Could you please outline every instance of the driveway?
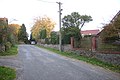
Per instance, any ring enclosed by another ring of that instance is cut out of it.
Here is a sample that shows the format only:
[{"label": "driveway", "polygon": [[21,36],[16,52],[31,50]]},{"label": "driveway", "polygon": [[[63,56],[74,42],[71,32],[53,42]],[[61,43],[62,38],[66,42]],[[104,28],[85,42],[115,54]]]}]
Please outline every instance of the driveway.
[{"label": "driveway", "polygon": [[33,45],[19,45],[19,51],[18,55],[9,57],[0,57],[0,65],[10,66],[11,67],[16,68],[17,72],[17,79],[15,80],[120,80],[120,74],[118,73],[113,72],[102,68],[97,66],[92,65],[82,61],[77,61],[79,60],[72,59],[65,57],[62,56],[58,54],[56,54],[47,50],[39,48]]}]

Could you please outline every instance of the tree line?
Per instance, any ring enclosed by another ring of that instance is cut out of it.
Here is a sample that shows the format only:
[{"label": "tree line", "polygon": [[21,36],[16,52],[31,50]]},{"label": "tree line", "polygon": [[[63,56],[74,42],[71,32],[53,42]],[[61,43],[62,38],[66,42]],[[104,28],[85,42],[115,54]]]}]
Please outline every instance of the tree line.
[{"label": "tree line", "polygon": [[[74,37],[74,46],[76,47],[80,47],[82,36],[81,38],[81,34],[80,32],[82,28],[87,23],[88,23],[93,20],[91,16],[87,15],[81,15],[77,12],[72,12],[72,13],[67,15],[62,18],[62,26],[61,30],[62,38],[62,44],[70,44],[70,38],[73,37]],[[42,17],[39,17],[35,19],[34,26],[32,27],[31,34],[31,38],[29,39],[34,39],[42,43],[53,44],[59,44],[59,31],[52,31],[55,26],[55,24],[50,18],[46,17],[40,18]],[[102,40],[102,42],[115,42],[116,40],[119,41],[120,37],[120,16],[118,16],[115,21],[111,23],[104,26],[102,32],[100,32],[100,37]]]},{"label": "tree line", "polygon": [[28,34],[27,36],[26,28],[24,24],[20,25],[16,24],[8,24],[8,19],[6,18],[0,18],[0,52],[3,52],[8,50],[13,46],[14,46],[20,42],[20,41],[23,42],[27,43],[28,39]]},{"label": "tree line", "polygon": [[[81,34],[80,32],[81,28],[85,25],[84,24],[89,22],[92,21],[92,17],[87,15],[81,15],[77,12],[73,12],[69,15],[67,15],[62,18],[62,26],[61,30],[62,36],[62,44],[69,44],[70,42],[70,37],[74,37],[76,41],[77,43],[77,41],[79,42],[81,38]],[[57,31],[52,31],[55,26],[55,24],[51,19],[47,17],[44,17],[42,18],[39,17],[35,19],[34,26],[32,27],[31,34],[31,38],[29,39],[36,39],[36,40],[41,42],[42,43],[57,44],[59,43],[59,32]]]}]

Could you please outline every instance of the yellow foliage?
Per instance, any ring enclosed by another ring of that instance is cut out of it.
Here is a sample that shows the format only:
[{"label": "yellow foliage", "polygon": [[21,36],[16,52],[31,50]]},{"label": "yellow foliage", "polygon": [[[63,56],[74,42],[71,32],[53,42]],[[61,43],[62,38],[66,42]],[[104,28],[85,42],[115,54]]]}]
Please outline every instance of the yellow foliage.
[{"label": "yellow foliage", "polygon": [[18,33],[19,30],[21,25],[15,24],[9,24],[9,27],[12,33],[17,37]]},{"label": "yellow foliage", "polygon": [[42,17],[39,17],[35,18],[35,20],[34,25],[31,30],[33,37],[38,39],[39,38],[39,34],[41,30],[46,29],[47,33],[47,37],[50,37],[50,34],[53,29],[55,26],[55,22],[52,21],[49,17],[45,17],[41,18]]}]

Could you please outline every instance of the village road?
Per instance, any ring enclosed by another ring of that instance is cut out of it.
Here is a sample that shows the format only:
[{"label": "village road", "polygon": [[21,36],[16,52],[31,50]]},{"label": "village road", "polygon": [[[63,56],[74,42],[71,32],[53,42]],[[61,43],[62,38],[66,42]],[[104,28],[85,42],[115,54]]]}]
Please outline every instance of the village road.
[{"label": "village road", "polygon": [[44,49],[39,48],[33,45],[28,45],[22,44],[24,45],[19,45],[19,52],[17,56],[7,57],[0,57],[0,65],[9,66],[15,68],[16,68],[17,72],[17,80],[120,80],[120,74],[118,73],[113,72],[108,70],[106,70],[100,67],[89,64],[85,62],[76,60],[61,56],[62,55],[56,54],[54,53]]}]

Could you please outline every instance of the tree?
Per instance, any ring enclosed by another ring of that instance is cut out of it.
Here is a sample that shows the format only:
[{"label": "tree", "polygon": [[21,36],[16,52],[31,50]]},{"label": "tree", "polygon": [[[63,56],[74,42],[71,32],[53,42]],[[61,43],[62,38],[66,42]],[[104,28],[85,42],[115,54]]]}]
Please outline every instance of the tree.
[{"label": "tree", "polygon": [[12,37],[14,37],[15,42],[18,42],[18,32],[20,28],[20,25],[16,24],[9,24],[8,26],[10,34],[8,34]]},{"label": "tree", "polygon": [[120,16],[117,16],[115,20],[109,24],[107,24],[105,25],[103,30],[102,31],[100,36],[101,36],[102,41],[106,43],[107,41],[109,43],[114,42],[120,39]]},{"label": "tree", "polygon": [[30,35],[30,41],[34,40],[33,39],[32,32]]},{"label": "tree", "polygon": [[58,44],[59,42],[59,37],[58,32],[52,31],[50,37],[51,35],[50,40],[51,44]]},{"label": "tree", "polygon": [[45,39],[47,37],[46,30],[47,29],[44,29],[40,31],[40,39]]},{"label": "tree", "polygon": [[118,35],[116,30],[114,29],[112,24],[108,24],[104,26],[104,28],[101,33],[100,36],[103,42],[108,43],[114,42],[114,41],[118,39]]},{"label": "tree", "polygon": [[80,34],[81,29],[84,25],[86,23],[92,21],[92,17],[90,16],[85,15],[81,15],[77,12],[73,12],[72,14],[71,12],[71,15],[64,16],[64,18],[62,20],[63,25],[62,30],[62,35],[63,41],[64,43],[69,42],[70,42],[70,37],[74,37],[77,43],[78,40],[79,42],[81,38],[81,32]]},{"label": "tree", "polygon": [[34,38],[36,39],[40,39],[40,32],[41,34],[40,30],[41,32],[44,28],[46,31],[46,37],[49,38],[50,36],[50,34],[53,29],[55,25],[55,24],[49,17],[45,17],[41,18],[42,17],[37,17],[35,20],[34,25],[35,26],[33,26],[31,31]]},{"label": "tree", "polygon": [[7,42],[8,30],[7,32],[8,28],[8,22],[4,20],[4,18],[0,19],[0,44],[4,44],[3,45]]},{"label": "tree", "polygon": [[92,21],[92,17],[90,16],[85,15],[81,15],[77,12],[72,12],[71,15],[64,16],[64,18],[62,20],[63,26],[64,28],[71,27],[79,27],[80,30],[84,25],[86,23]]},{"label": "tree", "polygon": [[23,23],[20,29],[19,28],[18,37],[19,42],[20,41],[27,42],[28,40],[28,36],[26,30],[26,28],[24,24]]},{"label": "tree", "polygon": [[91,16],[83,15],[81,17],[81,25],[80,30],[84,25],[84,24],[89,22],[92,21],[92,17]]},{"label": "tree", "polygon": [[[13,38],[11,38],[12,36],[10,34],[13,34],[10,31],[8,26],[8,19],[7,18],[0,18],[0,47],[3,47],[0,49],[0,52],[3,52],[11,48],[12,45],[10,44],[13,43],[11,42]],[[11,42],[11,43],[10,42]]]},{"label": "tree", "polygon": [[115,21],[113,22],[114,28],[117,32],[119,36],[120,39],[120,13],[119,15]]},{"label": "tree", "polygon": [[21,26],[18,24],[9,24],[8,26],[10,27],[13,34],[17,37],[18,36],[18,32]]}]

